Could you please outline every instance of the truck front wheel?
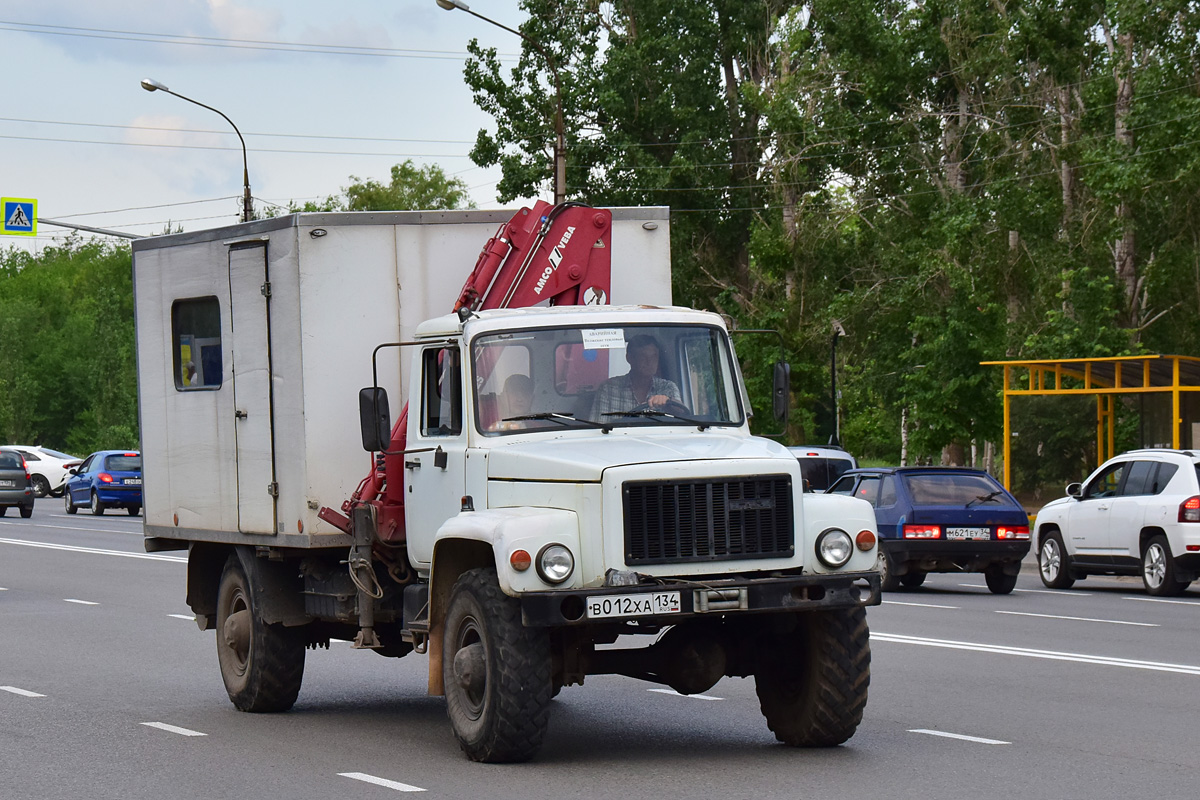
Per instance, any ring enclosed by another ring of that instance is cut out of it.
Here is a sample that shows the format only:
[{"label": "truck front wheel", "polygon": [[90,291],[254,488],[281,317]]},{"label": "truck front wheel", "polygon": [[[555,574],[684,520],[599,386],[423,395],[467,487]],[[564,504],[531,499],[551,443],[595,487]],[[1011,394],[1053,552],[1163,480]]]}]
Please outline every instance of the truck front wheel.
[{"label": "truck front wheel", "polygon": [[282,625],[265,623],[254,606],[252,588],[236,552],[227,560],[220,579],[217,601],[216,635],[218,659],[223,680],[230,699],[238,710],[250,712],[279,712],[291,708],[297,698],[302,682],[305,653],[305,641],[297,632]]},{"label": "truck front wheel", "polygon": [[548,634],[543,630],[523,627],[519,603],[501,592],[494,569],[474,569],[462,574],[453,588],[444,624],[442,666],[448,716],[459,744],[471,760],[489,762],[517,762],[531,759],[540,748],[547,728],[552,691],[551,672],[552,661]]},{"label": "truck front wheel", "polygon": [[767,637],[760,643],[755,679],[761,710],[777,740],[792,746],[827,747],[840,745],[853,736],[863,716],[870,679],[870,648],[865,609],[857,607],[802,614],[797,620],[796,629],[788,635]]}]

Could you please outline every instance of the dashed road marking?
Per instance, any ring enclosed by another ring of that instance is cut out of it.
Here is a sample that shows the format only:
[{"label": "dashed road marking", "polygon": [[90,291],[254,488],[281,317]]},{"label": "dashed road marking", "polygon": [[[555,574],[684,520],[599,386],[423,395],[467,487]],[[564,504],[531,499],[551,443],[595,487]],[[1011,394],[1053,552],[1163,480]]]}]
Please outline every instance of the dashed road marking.
[{"label": "dashed road marking", "polygon": [[0,691],[3,691],[25,697],[34,698],[45,697],[45,695],[11,686],[0,686]]},{"label": "dashed road marking", "polygon": [[889,601],[885,600],[881,602],[884,604],[929,608],[950,609],[956,610],[960,607],[934,604],[896,601]]},{"label": "dashed road marking", "polygon": [[1160,624],[1105,619],[1087,618],[1057,615],[1039,614],[1027,612],[1022,612],[998,610],[994,612],[1000,614],[1014,615],[1074,621],[1082,621],[1134,626],[1145,627],[1160,627]]},{"label": "dashed road marking", "polygon": [[934,736],[991,745],[1006,745],[1012,743],[1007,741],[984,738],[927,729],[909,729],[909,732]]},{"label": "dashed road marking", "polygon": [[173,618],[185,620],[192,622],[196,621],[194,615],[174,614],[169,614],[168,616]]},{"label": "dashed road marking", "polygon": [[[1029,593],[1038,593],[1062,596],[1079,597],[1086,597],[1091,596],[1090,593],[1078,592],[1070,592],[1059,590],[1050,590],[1020,589],[1013,589],[1014,592]],[[986,585],[960,583],[958,586],[968,588],[986,589]]]},{"label": "dashed road marking", "polygon": [[73,546],[4,538],[0,538],[0,543],[35,547],[40,548],[82,553],[115,556],[182,563],[187,563],[187,557],[167,556],[155,553],[142,553]]},{"label": "dashed road marking", "polygon": [[349,772],[347,773],[338,773],[339,776],[345,777],[364,782],[403,792],[422,792],[427,791],[423,788],[358,772]]},{"label": "dashed road marking", "polygon": [[160,722],[142,722],[141,725],[173,733],[184,736],[193,737],[207,736],[208,734]]},{"label": "dashed road marking", "polygon": [[1184,600],[1174,600],[1146,597],[1125,597],[1121,599],[1139,601],[1187,605],[1196,606],[1200,606],[1200,603]]},{"label": "dashed road marking", "polygon": [[696,699],[712,701],[716,701],[723,700],[723,698],[701,694],[695,694],[685,695],[672,689],[662,688],[654,688],[646,690],[650,692],[659,693],[675,696],[684,697],[691,699]]},{"label": "dashed road marking", "polygon": [[950,649],[1082,663],[1194,675],[1200,676],[1200,666],[1135,660],[1122,658],[1004,646],[970,642],[934,639],[886,633],[872,632],[869,639],[876,641],[936,647]]},{"label": "dashed road marking", "polygon": [[98,602],[67,598],[63,600],[66,602],[76,604],[94,606],[99,604]]}]

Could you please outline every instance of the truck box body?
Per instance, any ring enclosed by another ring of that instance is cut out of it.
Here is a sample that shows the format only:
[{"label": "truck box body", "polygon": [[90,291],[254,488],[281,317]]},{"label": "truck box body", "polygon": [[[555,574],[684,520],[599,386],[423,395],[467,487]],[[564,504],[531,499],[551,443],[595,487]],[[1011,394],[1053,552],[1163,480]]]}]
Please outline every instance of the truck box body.
[{"label": "truck box body", "polygon": [[[350,538],[316,516],[321,505],[338,508],[370,470],[370,457],[360,447],[357,391],[374,383],[370,353],[381,343],[408,340],[419,322],[448,313],[482,246],[511,215],[510,211],[449,211],[443,212],[305,213],[211,230],[134,241],[133,252],[145,525],[148,549],[180,547],[193,540],[308,548],[346,546]],[[668,212],[666,208],[613,209],[612,303],[671,304]],[[378,382],[399,399],[408,356],[395,349],[380,352]]]}]

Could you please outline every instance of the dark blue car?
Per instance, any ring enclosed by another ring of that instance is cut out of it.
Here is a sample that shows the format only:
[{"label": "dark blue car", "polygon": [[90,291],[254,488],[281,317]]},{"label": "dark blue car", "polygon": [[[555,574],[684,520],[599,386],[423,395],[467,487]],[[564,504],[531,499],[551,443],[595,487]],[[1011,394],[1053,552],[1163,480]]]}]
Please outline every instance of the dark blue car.
[{"label": "dark blue car", "polygon": [[1021,505],[989,473],[971,469],[943,467],[862,468],[845,473],[828,491],[868,500],[875,509],[879,538],[883,590],[920,587],[929,572],[982,572],[992,593],[1009,594],[1015,586],[1021,562],[1030,549],[1028,517]]},{"label": "dark blue car", "polygon": [[107,508],[125,508],[131,517],[138,515],[142,505],[142,460],[139,452],[120,450],[108,450],[94,453],[86,458],[80,466],[71,470],[64,487],[65,510],[69,514],[75,514],[80,505],[88,507],[93,515],[102,515]]}]

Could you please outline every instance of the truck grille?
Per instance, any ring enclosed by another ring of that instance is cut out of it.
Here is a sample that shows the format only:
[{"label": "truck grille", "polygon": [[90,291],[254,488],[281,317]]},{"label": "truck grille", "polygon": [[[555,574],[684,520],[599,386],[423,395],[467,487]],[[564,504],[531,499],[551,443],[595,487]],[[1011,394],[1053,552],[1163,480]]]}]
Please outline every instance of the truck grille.
[{"label": "truck grille", "polygon": [[792,487],[789,475],[752,476],[681,482],[665,481],[626,482],[623,486],[625,556],[627,565],[791,557],[794,553]]}]

